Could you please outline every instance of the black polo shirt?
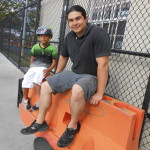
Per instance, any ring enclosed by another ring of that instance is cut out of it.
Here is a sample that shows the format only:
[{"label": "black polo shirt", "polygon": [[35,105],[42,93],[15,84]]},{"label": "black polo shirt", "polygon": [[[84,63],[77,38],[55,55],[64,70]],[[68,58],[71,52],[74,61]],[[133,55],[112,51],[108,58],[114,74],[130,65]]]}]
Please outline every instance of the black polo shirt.
[{"label": "black polo shirt", "polygon": [[68,33],[64,41],[63,47],[60,54],[65,57],[70,57],[71,61],[73,62],[72,71],[78,74],[88,74],[97,76],[97,65],[96,58],[104,56],[109,56],[111,53],[111,49],[110,45],[109,36],[105,30],[105,29],[102,28],[88,23],[87,29],[86,30],[83,36],[79,38],[77,38],[75,33],[72,31]]}]

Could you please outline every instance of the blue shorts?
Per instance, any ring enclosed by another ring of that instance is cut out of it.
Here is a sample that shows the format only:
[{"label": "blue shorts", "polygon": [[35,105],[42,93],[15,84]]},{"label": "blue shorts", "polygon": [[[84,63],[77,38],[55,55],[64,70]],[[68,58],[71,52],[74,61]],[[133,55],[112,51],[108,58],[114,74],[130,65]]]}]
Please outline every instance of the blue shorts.
[{"label": "blue shorts", "polygon": [[89,101],[90,97],[96,92],[98,81],[97,82],[97,77],[92,75],[84,74],[77,74],[73,72],[66,70],[65,70],[61,72],[49,77],[46,79],[52,89],[52,90],[54,94],[59,93],[65,92],[66,91],[70,89],[72,89],[72,87],[74,84],[78,84],[83,90],[85,99],[87,101]]}]

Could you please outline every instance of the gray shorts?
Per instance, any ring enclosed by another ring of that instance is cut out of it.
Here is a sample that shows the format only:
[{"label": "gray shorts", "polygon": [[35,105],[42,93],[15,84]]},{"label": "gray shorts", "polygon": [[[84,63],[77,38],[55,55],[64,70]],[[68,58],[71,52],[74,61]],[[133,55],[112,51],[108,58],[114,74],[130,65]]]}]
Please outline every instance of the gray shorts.
[{"label": "gray shorts", "polygon": [[52,89],[52,90],[54,94],[59,93],[65,92],[66,91],[70,89],[72,89],[72,87],[74,84],[78,84],[83,90],[85,99],[87,101],[89,101],[90,97],[96,92],[97,86],[97,77],[92,75],[84,74],[77,74],[73,72],[66,70],[65,70],[61,72],[49,77],[46,79]]}]

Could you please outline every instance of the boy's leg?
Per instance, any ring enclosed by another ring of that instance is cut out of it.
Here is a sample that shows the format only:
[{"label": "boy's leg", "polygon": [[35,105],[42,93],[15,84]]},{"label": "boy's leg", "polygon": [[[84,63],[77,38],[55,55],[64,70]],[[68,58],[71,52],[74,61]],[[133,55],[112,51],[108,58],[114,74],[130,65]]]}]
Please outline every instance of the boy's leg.
[{"label": "boy's leg", "polygon": [[36,92],[38,96],[39,97],[40,97],[40,93],[41,87],[40,85],[34,83],[34,86],[36,90]]},{"label": "boy's leg", "polygon": [[23,94],[23,99],[27,100],[28,98],[28,96],[29,88],[22,88]]},{"label": "boy's leg", "polygon": [[34,69],[32,68],[31,67],[25,75],[24,76],[24,80],[23,78],[22,84],[23,98],[23,102],[25,106],[25,107],[27,110],[31,110],[30,100],[28,96],[29,91],[30,90],[28,89],[33,87],[33,85],[32,81],[35,73],[34,74]]},{"label": "boy's leg", "polygon": [[29,90],[29,88],[22,88],[23,93],[23,97],[22,101],[24,102],[22,102],[25,107],[25,109],[30,110],[31,110],[30,100],[28,96]]},{"label": "boy's leg", "polygon": [[[36,91],[38,99],[39,99],[40,95],[41,87],[41,86],[35,83],[34,82],[34,87]],[[39,100],[34,104],[34,107],[33,105],[32,110],[38,110],[39,108]]]},{"label": "boy's leg", "polygon": [[[34,87],[36,91],[37,96],[40,97],[41,84],[42,84],[44,76],[43,71],[43,70],[47,68],[43,67],[36,67],[35,70],[35,74],[32,82],[33,82]],[[38,110],[39,108],[39,101],[37,101],[32,108],[32,110]]]}]

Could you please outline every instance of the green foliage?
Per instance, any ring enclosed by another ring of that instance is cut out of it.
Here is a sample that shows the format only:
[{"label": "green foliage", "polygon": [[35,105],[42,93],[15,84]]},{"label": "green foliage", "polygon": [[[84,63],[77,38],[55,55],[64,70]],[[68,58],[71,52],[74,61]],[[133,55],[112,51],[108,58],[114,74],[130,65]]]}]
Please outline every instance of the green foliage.
[{"label": "green foliage", "polygon": [[[6,17],[12,14],[12,13],[21,9],[25,3],[26,0],[0,0],[0,21],[4,19]],[[34,1],[36,0],[28,0],[29,4],[30,3]]]}]

